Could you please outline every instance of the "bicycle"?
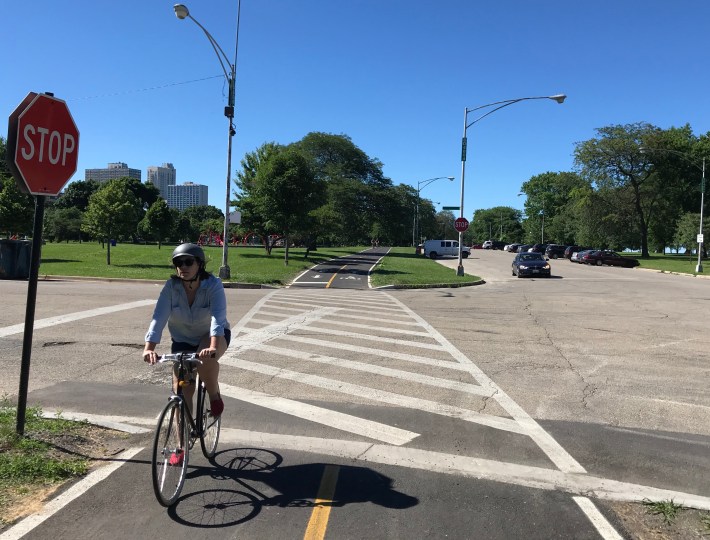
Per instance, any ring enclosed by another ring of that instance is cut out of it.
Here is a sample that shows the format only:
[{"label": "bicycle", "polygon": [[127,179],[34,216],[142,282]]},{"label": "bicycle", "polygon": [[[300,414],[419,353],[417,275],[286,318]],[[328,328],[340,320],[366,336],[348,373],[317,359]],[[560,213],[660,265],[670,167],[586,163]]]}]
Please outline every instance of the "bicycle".
[{"label": "bicycle", "polygon": [[[195,353],[164,354],[158,358],[158,363],[171,362],[177,366],[177,392],[171,394],[159,417],[154,437],[151,466],[154,492],[161,505],[168,507],[175,503],[180,495],[185,481],[190,451],[199,437],[204,457],[211,460],[215,455],[219,437],[222,416],[214,418],[207,407],[208,399],[204,383],[192,369],[201,362]],[[183,395],[183,386],[194,381],[197,387],[197,398],[194,418]]]}]

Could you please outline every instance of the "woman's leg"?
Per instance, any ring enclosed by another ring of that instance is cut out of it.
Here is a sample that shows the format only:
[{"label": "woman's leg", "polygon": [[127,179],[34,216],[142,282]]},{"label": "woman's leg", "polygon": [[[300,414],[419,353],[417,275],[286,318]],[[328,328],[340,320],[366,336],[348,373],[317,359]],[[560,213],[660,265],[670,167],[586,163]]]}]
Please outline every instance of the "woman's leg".
[{"label": "woman's leg", "polygon": [[[198,364],[198,372],[201,378],[204,382],[211,401],[219,397],[219,386],[218,382],[219,368],[219,358],[226,352],[227,346],[226,339],[222,336],[218,337],[217,350],[215,358],[203,360],[202,364]],[[209,335],[202,338],[198,350],[209,347],[210,341]]]}]

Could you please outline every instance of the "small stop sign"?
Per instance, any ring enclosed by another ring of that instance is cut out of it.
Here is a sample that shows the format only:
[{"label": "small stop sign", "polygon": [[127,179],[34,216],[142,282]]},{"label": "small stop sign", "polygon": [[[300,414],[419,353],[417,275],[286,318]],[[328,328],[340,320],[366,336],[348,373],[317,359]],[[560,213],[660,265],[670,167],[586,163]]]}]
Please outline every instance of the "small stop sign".
[{"label": "small stop sign", "polygon": [[454,225],[455,230],[459,232],[464,232],[468,229],[469,225],[469,223],[467,219],[462,217],[460,217],[455,220]]},{"label": "small stop sign", "polygon": [[12,156],[13,173],[19,185],[23,184],[28,192],[35,195],[57,195],[76,170],[78,158],[79,133],[67,106],[64,101],[47,94],[30,93],[10,116],[10,125],[8,131],[8,154]]}]

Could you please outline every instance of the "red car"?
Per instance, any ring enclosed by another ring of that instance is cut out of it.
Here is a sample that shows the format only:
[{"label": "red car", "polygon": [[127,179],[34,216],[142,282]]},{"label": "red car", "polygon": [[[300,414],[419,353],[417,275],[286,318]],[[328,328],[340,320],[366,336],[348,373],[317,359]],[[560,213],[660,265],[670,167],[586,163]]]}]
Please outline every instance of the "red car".
[{"label": "red car", "polygon": [[610,250],[600,250],[596,251],[590,251],[585,253],[582,258],[582,262],[586,264],[595,264],[599,266],[604,265],[632,268],[640,265],[638,260],[634,258],[622,256],[615,252]]}]

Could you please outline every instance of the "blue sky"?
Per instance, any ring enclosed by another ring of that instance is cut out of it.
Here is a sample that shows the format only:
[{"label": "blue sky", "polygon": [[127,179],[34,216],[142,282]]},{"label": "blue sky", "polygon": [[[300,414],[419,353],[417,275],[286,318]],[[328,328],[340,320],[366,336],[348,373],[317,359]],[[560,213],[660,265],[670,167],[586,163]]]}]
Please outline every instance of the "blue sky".
[{"label": "blue sky", "polygon": [[[504,205],[522,208],[524,200],[517,195],[523,182],[539,172],[572,170],[575,143],[594,137],[596,127],[645,121],[663,128],[690,124],[696,134],[710,132],[710,96],[707,31],[710,5],[706,0],[607,0],[560,2],[445,0],[242,0],[238,57],[233,172],[244,155],[267,141],[289,144],[313,130],[348,135],[361,149],[384,164],[384,174],[395,182],[412,184],[438,176],[455,176],[455,181],[438,180],[423,189],[421,195],[445,206],[458,206],[460,197],[461,145],[464,109],[507,99],[565,93],[569,97],[563,105],[547,100],[521,102],[491,115],[468,129],[464,214],[470,219],[475,209]],[[146,174],[146,167],[171,161],[176,167],[178,183],[190,181],[209,185],[209,203],[224,209],[228,123],[222,112],[228,95],[219,63],[204,34],[191,20],[177,20],[170,0],[88,0],[5,2],[2,6],[4,52],[0,65],[0,109],[7,118],[29,91],[50,91],[67,102],[81,133],[78,170],[72,180],[83,180],[85,168],[105,167],[108,162],[122,161]],[[236,29],[236,0],[186,1],[191,13],[233,59]]]}]

